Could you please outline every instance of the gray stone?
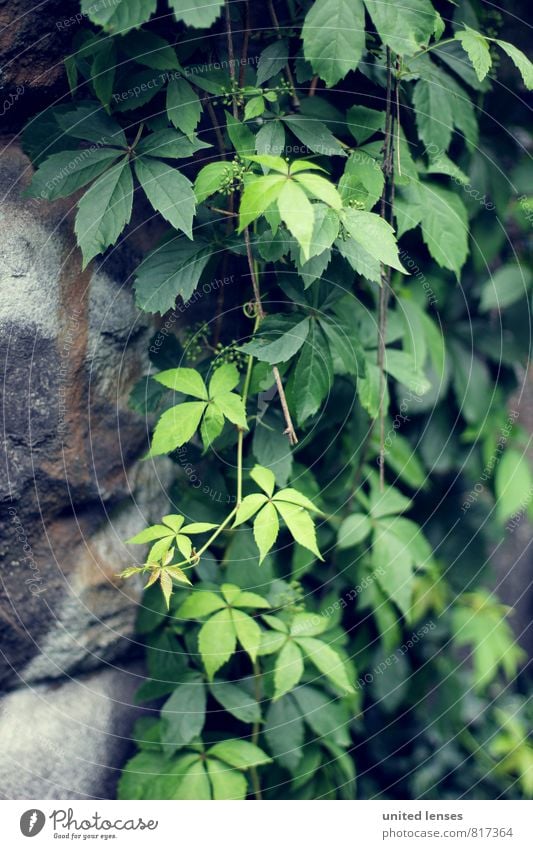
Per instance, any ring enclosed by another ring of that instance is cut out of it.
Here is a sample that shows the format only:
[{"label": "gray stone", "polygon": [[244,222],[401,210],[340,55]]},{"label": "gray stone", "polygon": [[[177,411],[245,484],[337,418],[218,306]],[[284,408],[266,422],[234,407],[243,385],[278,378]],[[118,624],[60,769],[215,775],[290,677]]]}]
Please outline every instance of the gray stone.
[{"label": "gray stone", "polygon": [[110,666],[92,674],[54,684],[41,684],[16,690],[0,699],[0,746],[2,753],[0,764],[0,797],[7,799],[113,799],[121,765],[132,750],[130,735],[133,723],[144,711],[133,703],[132,696],[142,680],[142,668],[133,665],[123,668]]}]

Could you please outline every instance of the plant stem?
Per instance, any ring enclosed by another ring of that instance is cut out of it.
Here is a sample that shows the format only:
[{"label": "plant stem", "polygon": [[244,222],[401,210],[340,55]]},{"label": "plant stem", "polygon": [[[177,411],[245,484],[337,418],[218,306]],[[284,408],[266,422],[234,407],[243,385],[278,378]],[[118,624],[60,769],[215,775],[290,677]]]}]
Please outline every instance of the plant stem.
[{"label": "plant stem", "polygon": [[[244,233],[248,263],[251,277],[256,309],[256,314],[260,321],[265,317],[265,313],[262,304],[257,272],[257,265],[253,257],[250,240],[249,231],[246,226]],[[286,426],[284,433],[288,437],[290,445],[296,445],[298,440],[292,420],[289,409],[280,373],[277,366],[273,366],[273,373],[277,389],[280,397],[280,401]]]},{"label": "plant stem", "polygon": [[[198,560],[220,534],[227,526],[237,512],[237,504],[230,513],[226,517],[223,522],[219,525],[203,546],[196,553],[194,559]],[[191,558],[172,565],[180,567],[191,563]]]},{"label": "plant stem", "polygon": [[[225,0],[225,18],[227,38],[228,56],[230,75],[233,84],[236,84],[235,61],[235,56],[231,26],[230,9],[229,0]],[[238,106],[235,94],[232,95],[232,110],[234,119],[238,119]]]},{"label": "plant stem", "polygon": [[[289,58],[288,59],[285,68],[288,80],[292,90],[292,102],[295,109],[299,110],[301,104],[297,95],[295,81],[290,67]],[[273,0],[268,0],[268,6],[271,18],[278,35],[278,39],[282,38],[279,21],[274,7]]]},{"label": "plant stem", "polygon": [[[258,662],[256,659],[253,664],[254,678],[254,685],[255,697],[258,704],[261,702],[262,694],[262,683],[261,670]],[[256,767],[252,767],[250,771],[255,798],[258,800],[262,800],[261,786],[258,772]],[[258,744],[260,732],[260,722],[254,722],[252,730],[252,742],[255,746]]]}]

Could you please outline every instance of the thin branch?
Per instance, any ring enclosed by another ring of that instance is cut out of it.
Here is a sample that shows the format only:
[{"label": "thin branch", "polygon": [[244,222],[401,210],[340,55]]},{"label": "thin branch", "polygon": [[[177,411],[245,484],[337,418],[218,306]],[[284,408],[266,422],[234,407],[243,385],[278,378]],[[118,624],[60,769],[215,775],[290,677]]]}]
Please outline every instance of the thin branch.
[{"label": "thin branch", "polygon": [[314,75],[311,82],[309,89],[308,94],[309,97],[313,97],[315,95],[319,79],[318,75]]},{"label": "thin branch", "polygon": [[[289,58],[288,59],[285,68],[288,80],[292,90],[292,99],[293,107],[299,110],[301,104],[296,91],[295,81],[290,67]],[[273,0],[268,0],[268,6],[271,18],[278,35],[278,39],[282,39],[280,24],[274,7]]]},{"label": "thin branch", "polygon": [[241,57],[241,64],[239,74],[239,85],[241,88],[244,86],[247,61],[250,32],[250,5],[249,0],[245,0],[245,17],[243,39]]},{"label": "thin branch", "polygon": [[[225,18],[227,39],[228,59],[231,79],[233,84],[236,85],[235,59],[235,55],[233,43],[233,39],[231,26],[230,9],[229,0],[225,0]],[[238,120],[238,108],[237,101],[234,93],[232,96],[232,109],[234,118]]]},{"label": "thin branch", "polygon": [[224,140],[213,105],[207,95],[204,99],[213,128],[217,140],[217,144],[221,158],[225,160],[226,158],[226,152]]}]

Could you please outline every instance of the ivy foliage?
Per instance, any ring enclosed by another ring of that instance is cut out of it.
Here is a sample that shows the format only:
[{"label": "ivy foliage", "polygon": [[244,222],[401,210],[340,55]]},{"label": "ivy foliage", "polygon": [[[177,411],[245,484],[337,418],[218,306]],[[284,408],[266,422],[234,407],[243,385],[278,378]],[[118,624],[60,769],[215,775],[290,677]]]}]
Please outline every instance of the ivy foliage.
[{"label": "ivy foliage", "polygon": [[[531,746],[527,739],[527,704],[505,691],[524,661],[485,567],[487,546],[531,505],[532,473],[524,454],[526,435],[505,406],[517,383],[513,365],[529,355],[520,315],[529,299],[532,277],[519,250],[506,247],[494,211],[509,226],[526,233],[529,213],[503,185],[481,116],[497,92],[496,72],[503,56],[517,68],[516,88],[533,89],[533,66],[476,4],[347,0],[260,4],[171,0],[165,20],[158,18],[155,0],[107,6],[81,1],[88,24],[77,32],[65,64],[72,98],[32,120],[24,144],[36,167],[29,194],[50,201],[73,195],[82,264],[105,263],[108,249],[133,237],[132,208],[166,228],[136,269],[134,287],[139,309],[163,317],[205,302],[207,312],[154,346],[151,372],[132,394],[132,405],[154,424],[147,459],[167,453],[176,459],[178,509],[129,539],[147,553],[121,575],[148,579],[137,630],[146,642],[149,677],[137,697],[160,708],[159,714],[139,721],[134,735],[139,751],[125,766],[118,793],[124,799],[350,798],[381,795],[398,786],[404,796],[531,795]],[[235,271],[228,309],[213,280],[218,269]],[[182,453],[195,470],[187,488]],[[386,755],[404,751],[384,773]],[[449,769],[467,759],[469,770]]]}]

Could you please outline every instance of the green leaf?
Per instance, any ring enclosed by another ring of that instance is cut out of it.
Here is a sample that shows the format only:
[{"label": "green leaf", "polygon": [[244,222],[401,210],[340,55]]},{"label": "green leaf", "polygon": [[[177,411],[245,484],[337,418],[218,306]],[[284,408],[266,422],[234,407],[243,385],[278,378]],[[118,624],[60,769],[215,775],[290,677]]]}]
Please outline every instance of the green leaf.
[{"label": "green leaf", "polygon": [[388,521],[382,521],[377,523],[373,541],[372,556],[372,562],[377,581],[385,593],[399,608],[404,615],[408,614],[411,605],[413,578],[413,559],[409,550],[401,539],[394,534],[394,520]]},{"label": "green leaf", "polygon": [[290,771],[294,771],[302,759],[304,750],[304,725],[301,713],[292,696],[287,696],[271,703],[267,715],[264,730],[264,735],[269,748],[275,759],[276,763]]},{"label": "green leaf", "polygon": [[272,762],[270,758],[256,745],[244,740],[225,740],[211,747],[208,752],[209,757],[215,757],[230,765],[238,769],[245,770],[250,768],[267,764]]},{"label": "green leaf", "polygon": [[242,398],[235,393],[229,392],[223,394],[217,395],[213,402],[213,406],[220,410],[227,419],[234,424],[244,430],[248,429],[246,412]]},{"label": "green leaf", "polygon": [[348,129],[356,140],[358,144],[362,144],[370,138],[377,132],[384,132],[385,124],[385,112],[360,105],[355,105],[348,109],[346,118]]},{"label": "green leaf", "polygon": [[257,418],[254,431],[252,448],[253,454],[258,463],[271,469],[275,476],[277,486],[285,486],[289,478],[293,464],[292,453],[287,437],[283,433],[283,424],[281,418],[272,416]]},{"label": "green leaf", "polygon": [[255,336],[250,342],[244,344],[239,348],[246,354],[251,355],[262,362],[273,364],[285,362],[292,358],[303,345],[308,335],[310,326],[310,320],[306,318],[293,325],[292,319],[288,322],[280,321],[278,317],[267,317],[263,323],[260,334]]},{"label": "green leaf", "polygon": [[149,751],[141,751],[127,762],[120,777],[118,788],[118,800],[139,800],[149,798],[150,787],[161,774],[168,772],[168,763],[159,752]]},{"label": "green leaf", "polygon": [[114,84],[116,64],[117,59],[115,46],[113,41],[109,40],[98,52],[95,56],[91,68],[91,78],[94,90],[97,97],[108,112]]},{"label": "green leaf", "polygon": [[329,88],[334,86],[351,71],[356,70],[365,49],[365,32],[364,9],[361,0],[316,0],[306,16],[302,32],[305,58],[310,62],[314,72],[320,76]]},{"label": "green leaf", "polygon": [[175,406],[164,412],[157,423],[153,436],[149,456],[155,456],[169,453],[190,440],[198,428],[202,416],[207,405],[202,402],[187,402]]},{"label": "green leaf", "polygon": [[319,154],[323,156],[346,156],[344,149],[340,143],[330,131],[325,124],[318,120],[297,115],[291,116],[283,117],[283,121],[296,137],[301,142],[311,151]]},{"label": "green leaf", "polygon": [[294,614],[290,629],[291,636],[295,637],[316,636],[324,632],[328,626],[328,621],[326,616],[312,613],[303,612]]},{"label": "green leaf", "polygon": [[342,201],[340,196],[333,184],[320,175],[308,172],[295,174],[294,178],[306,191],[312,197],[317,198],[336,210],[342,209]]},{"label": "green leaf", "polygon": [[465,29],[455,33],[455,39],[459,41],[467,54],[473,66],[479,81],[483,81],[491,67],[492,63],[492,59],[488,42],[482,35],[469,27],[465,25]]},{"label": "green leaf", "polygon": [[266,109],[264,96],[254,96],[246,104],[244,112],[244,116],[245,120],[251,120],[262,115]]},{"label": "green leaf", "polygon": [[285,642],[286,638],[284,634],[277,632],[262,632],[261,639],[261,644],[258,655],[261,656],[277,653]]},{"label": "green leaf", "polygon": [[311,511],[315,510],[316,508],[312,501],[304,495],[304,494],[293,488],[287,488],[280,490],[273,496],[273,500],[275,503],[279,501],[286,502],[290,504],[297,505]]},{"label": "green leaf", "polygon": [[276,508],[268,502],[260,511],[255,518],[253,528],[254,538],[260,553],[260,557],[259,562],[262,562],[275,543],[279,532],[279,522]]},{"label": "green leaf", "polygon": [[519,514],[529,505],[533,498],[533,477],[529,461],[526,455],[515,449],[507,449],[504,453],[497,466],[495,476],[496,504],[498,515],[503,523],[513,516]]},{"label": "green leaf", "polygon": [[339,192],[346,206],[353,202],[363,203],[366,210],[370,210],[382,195],[384,183],[384,177],[382,169],[377,161],[363,150],[358,150],[351,154],[346,163],[344,172],[339,182]]},{"label": "green leaf", "polygon": [[258,154],[271,154],[278,155],[283,153],[285,145],[285,132],[283,126],[279,120],[269,120],[261,127],[255,138],[256,146],[256,150]]},{"label": "green leaf", "polygon": [[170,5],[174,11],[177,20],[181,20],[188,26],[205,29],[209,28],[220,15],[225,0],[170,0]]},{"label": "green leaf", "polygon": [[183,800],[211,800],[211,788],[204,763],[200,761],[196,761],[188,770],[184,775],[175,798]]},{"label": "green leaf", "polygon": [[176,614],[178,618],[189,619],[196,619],[205,617],[225,607],[225,603],[221,596],[213,592],[205,590],[194,590],[185,600],[178,610]]},{"label": "green leaf", "polygon": [[418,395],[424,395],[432,386],[425,376],[422,370],[422,363],[419,358],[417,363],[412,355],[406,352],[393,348],[386,348],[385,352],[384,365],[385,371],[406,387],[412,392]]},{"label": "green leaf", "polygon": [[166,370],[154,375],[154,379],[166,387],[178,392],[203,400],[208,400],[208,394],[203,378],[195,369],[179,367],[179,368]]},{"label": "green leaf", "polygon": [[[239,211],[239,230],[240,232],[257,218],[264,213],[267,208],[277,199],[282,189],[286,183],[286,177],[276,174],[269,174],[249,181],[246,184],[241,197],[241,201]],[[308,204],[307,198],[305,199]]]},{"label": "green leaf", "polygon": [[253,723],[261,721],[261,711],[258,702],[244,689],[236,683],[223,681],[214,681],[209,687],[211,693],[216,700],[230,713],[238,719],[246,723]]},{"label": "green leaf", "polygon": [[452,139],[453,117],[453,102],[450,96],[450,92],[444,88],[439,80],[432,80],[420,79],[415,85],[413,99],[417,129],[419,137],[428,148],[445,152],[448,148]]},{"label": "green leaf", "polygon": [[505,41],[494,39],[498,45],[511,59],[521,74],[525,87],[529,90],[533,90],[533,64],[524,53],[515,46]]},{"label": "green leaf", "polygon": [[186,80],[181,77],[180,78],[171,80],[167,87],[166,108],[168,117],[170,121],[177,129],[182,131],[186,136],[192,139],[202,113],[202,107],[199,99],[190,85]]},{"label": "green leaf", "polygon": [[244,498],[238,508],[237,511],[234,523],[234,527],[235,527],[249,520],[267,501],[267,496],[260,493],[253,493]]},{"label": "green leaf", "polygon": [[169,128],[153,132],[144,137],[136,147],[136,154],[140,156],[145,155],[163,158],[191,158],[197,151],[211,147],[208,143],[201,141],[196,137],[192,139],[187,138],[184,134]]},{"label": "green leaf", "polygon": [[120,39],[120,49],[140,64],[156,70],[181,70],[175,51],[168,41],[145,29],[132,31]]},{"label": "green leaf", "polygon": [[142,544],[159,539],[173,536],[172,530],[164,525],[155,525],[149,527],[125,541],[129,544]]},{"label": "green leaf", "polygon": [[492,309],[502,309],[525,297],[531,285],[533,275],[526,265],[510,264],[501,267],[494,272],[489,280],[484,283],[481,292],[480,311],[485,312]]},{"label": "green leaf", "polygon": [[382,41],[390,47],[392,51],[402,56],[410,56],[427,46],[430,38],[439,24],[439,17],[430,0],[409,0],[409,4],[399,3],[394,0],[365,0],[365,4],[374,25]]},{"label": "green leaf", "polygon": [[250,473],[250,476],[255,483],[263,490],[269,498],[271,498],[275,487],[275,476],[271,470],[256,464]]},{"label": "green leaf", "polygon": [[150,157],[135,158],[134,164],[136,175],[153,208],[157,211],[178,230],[182,231],[192,240],[192,223],[196,208],[196,204],[191,182],[176,169],[161,161]]},{"label": "green leaf", "polygon": [[320,327],[327,338],[336,374],[350,374],[354,376],[364,376],[366,366],[365,362],[364,351],[349,326],[349,322],[345,322],[338,318],[333,319],[325,318],[319,320]]},{"label": "green leaf", "polygon": [[133,196],[133,182],[128,160],[124,158],[98,178],[85,193],[79,202],[75,225],[75,233],[83,255],[82,269],[86,267],[90,260],[116,242],[131,217]]},{"label": "green leaf", "polygon": [[170,600],[173,590],[173,585],[171,576],[169,575],[167,571],[161,571],[160,576],[160,586],[165,600],[167,611],[169,608]]},{"label": "green leaf", "polygon": [[247,782],[245,777],[242,773],[228,767],[218,760],[211,758],[207,760],[207,769],[213,792],[213,800],[237,800],[241,801],[245,799],[247,792]]},{"label": "green leaf", "polygon": [[267,46],[262,52],[259,58],[257,69],[257,77],[256,82],[257,86],[261,86],[270,79],[281,71],[288,62],[289,54],[288,44],[286,39],[278,39]]},{"label": "green leaf", "polygon": [[261,642],[261,630],[256,622],[253,618],[243,611],[232,608],[231,615],[237,636],[238,640],[253,662],[255,662]]},{"label": "green leaf", "polygon": [[333,375],[333,366],[325,339],[321,330],[316,321],[311,321],[309,331],[304,346],[298,360],[294,373],[293,391],[297,422],[301,425],[319,410],[331,387]]},{"label": "green leaf", "polygon": [[197,237],[193,242],[175,234],[165,241],[145,258],[137,270],[137,274],[134,285],[137,305],[146,312],[159,313],[163,314],[175,306],[176,299],[179,295],[186,303],[192,295],[208,262],[212,252],[208,244]]},{"label": "green leaf", "polygon": [[339,549],[343,549],[352,547],[358,544],[368,536],[372,528],[370,520],[368,516],[361,514],[353,514],[343,521],[339,529],[338,536],[337,545]]},{"label": "green leaf", "polygon": [[340,689],[347,692],[354,692],[354,688],[350,682],[343,662],[337,652],[324,642],[310,637],[298,638],[296,641],[303,650],[308,658],[317,668],[324,675],[336,686]]},{"label": "green leaf", "polygon": [[206,411],[201,423],[200,430],[202,442],[205,452],[219,436],[222,432],[224,427],[224,416],[222,412],[214,402],[207,405]]},{"label": "green leaf", "polygon": [[[305,509],[299,506],[285,502],[276,501],[276,507],[283,519],[295,541],[312,552],[321,560],[324,560],[317,547],[315,527],[313,521]],[[273,505],[267,505],[268,508]]]},{"label": "green leaf", "polygon": [[303,674],[304,668],[302,653],[294,641],[288,640],[281,650],[276,660],[276,664],[274,670],[274,701],[279,699],[285,694],[293,689],[299,682]]},{"label": "green leaf", "polygon": [[229,111],[225,111],[227,129],[230,140],[234,147],[236,152],[241,156],[245,158],[250,155],[255,151],[255,136],[247,125],[238,121]]},{"label": "green leaf", "polygon": [[168,753],[189,743],[201,734],[205,722],[206,700],[205,685],[199,680],[184,683],[178,686],[162,707],[161,714],[163,721],[163,730],[161,739]]},{"label": "green leaf", "polygon": [[130,29],[138,27],[147,21],[156,10],[156,0],[136,0],[132,2],[128,0],[116,0],[110,3],[94,2],[94,0],[81,0],[81,12],[88,17],[91,22],[104,28],[107,32],[122,33]]},{"label": "green leaf", "polygon": [[330,739],[337,745],[344,747],[350,746],[350,736],[348,731],[349,721],[348,713],[342,704],[334,701],[324,693],[308,685],[297,688],[293,695],[307,724],[317,736],[319,740]]},{"label": "green leaf", "polygon": [[314,226],[314,212],[313,207],[306,194],[294,181],[288,180],[284,184],[277,198],[277,205],[281,219],[286,225],[288,229],[300,245],[304,259],[309,259]]},{"label": "green leaf", "polygon": [[217,161],[207,165],[200,170],[196,178],[194,185],[194,191],[198,203],[202,203],[206,199],[219,191],[223,179],[229,172],[229,167],[226,161]]},{"label": "green leaf", "polygon": [[411,500],[407,498],[397,489],[391,486],[384,486],[382,490],[377,481],[373,481],[370,496],[370,513],[373,519],[378,519],[390,515],[402,513],[408,510],[412,504]]},{"label": "green leaf", "polygon": [[233,621],[228,610],[224,609],[214,614],[201,628],[198,637],[198,646],[208,678],[211,682],[218,669],[226,663],[234,653],[236,649],[236,634]]},{"label": "green leaf", "polygon": [[392,227],[378,215],[374,213],[352,209],[345,209],[343,213],[343,221],[351,237],[357,242],[375,259],[402,272],[407,273],[400,261],[398,254],[398,248]]},{"label": "green leaf", "polygon": [[252,607],[250,608],[268,609],[272,607],[266,599],[259,595],[250,591],[241,591],[235,599],[234,602],[234,606],[241,608]]},{"label": "green leaf", "polygon": [[431,255],[441,267],[449,269],[459,275],[468,255],[468,221],[465,206],[455,192],[443,188],[434,184],[420,183],[415,187],[409,187],[409,197],[418,200],[421,206],[421,218],[423,239]]},{"label": "green leaf", "polygon": [[94,102],[84,102],[76,107],[65,112],[56,112],[57,123],[66,134],[75,138],[93,142],[100,146],[105,145],[127,148],[127,141],[124,132],[118,123],[106,113],[100,104]]}]

